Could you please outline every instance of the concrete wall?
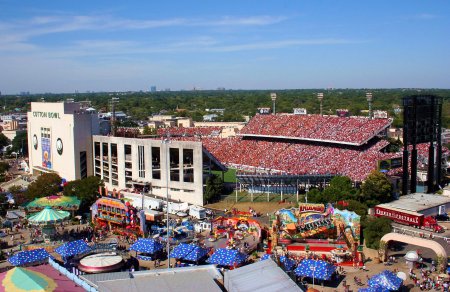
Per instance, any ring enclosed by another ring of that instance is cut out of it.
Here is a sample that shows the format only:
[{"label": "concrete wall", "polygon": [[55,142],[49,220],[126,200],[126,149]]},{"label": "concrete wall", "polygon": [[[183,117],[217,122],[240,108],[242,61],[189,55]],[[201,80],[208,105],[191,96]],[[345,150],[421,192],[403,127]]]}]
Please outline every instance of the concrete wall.
[{"label": "concrete wall", "polygon": [[[198,142],[172,141],[168,144],[164,144],[161,140],[100,136],[93,136],[93,147],[95,152],[96,142],[100,143],[101,156],[94,155],[95,175],[100,176],[104,181],[109,190],[115,189],[117,190],[132,189],[132,182],[126,182],[126,172],[132,171],[132,181],[146,182],[151,183],[152,187],[151,194],[165,199],[168,190],[170,200],[186,202],[192,204],[203,205],[203,155],[202,144]],[[180,181],[168,180],[168,149],[177,149],[180,163]],[[160,152],[160,179],[153,177],[152,153],[152,147],[157,147]],[[139,158],[138,149],[139,145],[144,147],[144,153],[145,173],[144,177],[139,177]],[[193,162],[192,166],[183,163],[183,149],[191,149],[193,152]],[[194,182],[183,182],[183,171],[189,167],[192,168],[194,173]],[[117,165],[112,164],[111,149],[111,144],[117,144]],[[131,157],[126,160],[125,153],[125,145],[131,145]],[[117,168],[117,183],[113,183],[113,166]],[[108,152],[105,156],[103,152],[103,142],[108,146]],[[126,169],[126,163],[129,166],[130,161],[132,165],[132,169]]]}]

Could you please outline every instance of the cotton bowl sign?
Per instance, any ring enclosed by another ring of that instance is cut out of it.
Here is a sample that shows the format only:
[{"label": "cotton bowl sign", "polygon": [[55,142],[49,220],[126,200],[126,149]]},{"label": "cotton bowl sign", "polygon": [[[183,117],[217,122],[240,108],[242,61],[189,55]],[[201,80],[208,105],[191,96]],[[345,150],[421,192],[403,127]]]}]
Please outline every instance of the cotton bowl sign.
[{"label": "cotton bowl sign", "polygon": [[396,222],[404,224],[417,226],[421,226],[421,220],[423,216],[422,214],[418,215],[410,214],[395,210],[387,209],[380,207],[376,206],[375,209],[375,216],[379,217],[383,216],[388,218]]}]

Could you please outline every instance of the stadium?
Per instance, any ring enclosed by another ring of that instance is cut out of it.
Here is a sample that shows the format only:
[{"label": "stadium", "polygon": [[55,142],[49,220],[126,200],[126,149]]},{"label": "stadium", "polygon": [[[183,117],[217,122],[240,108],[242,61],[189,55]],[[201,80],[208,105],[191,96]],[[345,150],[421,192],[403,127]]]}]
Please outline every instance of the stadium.
[{"label": "stadium", "polygon": [[[269,115],[257,114],[248,123],[235,137],[225,138],[219,138],[221,130],[216,127],[209,128],[167,128],[157,130],[160,136],[170,136],[170,139],[202,142],[204,149],[217,159],[222,164],[237,170],[236,181],[240,189],[244,188],[251,192],[287,194],[298,194],[299,188],[307,188],[312,185],[323,185],[328,183],[333,177],[338,175],[347,176],[357,184],[362,182],[373,170],[378,169],[381,161],[388,162],[389,166],[384,170],[389,173],[394,173],[401,169],[401,153],[388,153],[386,148],[390,144],[385,138],[392,121],[387,118],[371,119],[367,117],[345,117],[335,116],[283,114]],[[391,160],[397,163],[390,164]]]}]

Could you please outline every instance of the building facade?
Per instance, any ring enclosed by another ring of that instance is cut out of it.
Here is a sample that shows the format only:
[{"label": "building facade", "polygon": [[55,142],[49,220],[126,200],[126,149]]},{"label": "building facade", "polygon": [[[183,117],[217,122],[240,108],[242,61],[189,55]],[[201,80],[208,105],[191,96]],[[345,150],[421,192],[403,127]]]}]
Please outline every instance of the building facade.
[{"label": "building facade", "polygon": [[91,114],[82,110],[79,103],[71,102],[59,102],[55,103],[37,102],[31,102],[31,110],[28,114],[28,147],[30,171],[33,175],[52,172],[56,173],[62,177],[69,181],[83,178],[93,174],[92,149],[92,135],[98,133],[98,118],[96,114]]},{"label": "building facade", "polygon": [[171,141],[166,141],[150,139],[129,138],[93,135],[93,151],[94,175],[101,177],[108,189],[133,193],[135,184],[147,184],[149,187],[145,194],[166,198],[168,191],[169,199],[173,201],[180,201],[203,206],[203,148],[201,142]]}]

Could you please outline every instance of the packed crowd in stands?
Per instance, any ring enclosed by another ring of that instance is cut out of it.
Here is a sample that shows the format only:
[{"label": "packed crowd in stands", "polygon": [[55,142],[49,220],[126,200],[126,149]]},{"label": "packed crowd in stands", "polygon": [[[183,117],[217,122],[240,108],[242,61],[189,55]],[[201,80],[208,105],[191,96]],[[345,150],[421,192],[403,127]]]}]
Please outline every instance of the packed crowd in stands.
[{"label": "packed crowd in stands", "polygon": [[130,127],[118,127],[116,131],[116,136],[120,137],[133,138],[137,138],[140,133],[138,128]]},{"label": "packed crowd in stands", "polygon": [[160,128],[157,130],[157,134],[161,136],[168,136],[166,135],[175,136],[183,136],[192,137],[196,136],[207,137],[215,137],[219,136],[222,130],[222,127],[172,127],[168,128]]},{"label": "packed crowd in stands", "polygon": [[391,124],[391,120],[387,119],[370,119],[366,117],[345,117],[312,115],[290,115],[257,115],[251,119],[249,123],[240,132],[241,135],[253,135],[290,137],[300,139],[333,141],[337,143],[348,143],[360,145],[373,137],[386,128]]}]

